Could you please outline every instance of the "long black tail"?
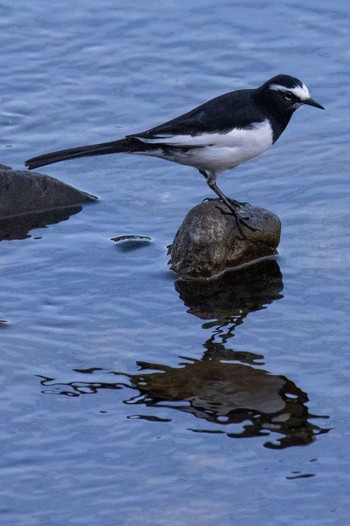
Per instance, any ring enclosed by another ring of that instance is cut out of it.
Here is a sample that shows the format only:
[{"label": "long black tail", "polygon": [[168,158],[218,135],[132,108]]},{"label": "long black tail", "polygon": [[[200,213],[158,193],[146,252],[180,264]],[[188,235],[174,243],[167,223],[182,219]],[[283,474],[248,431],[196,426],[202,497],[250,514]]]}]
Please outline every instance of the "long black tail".
[{"label": "long black tail", "polygon": [[83,146],[49,153],[34,157],[26,161],[25,164],[30,170],[43,166],[66,160],[88,156],[101,155],[125,152],[134,152],[138,149],[142,150],[141,142],[127,139],[120,139],[122,140],[97,144]]}]

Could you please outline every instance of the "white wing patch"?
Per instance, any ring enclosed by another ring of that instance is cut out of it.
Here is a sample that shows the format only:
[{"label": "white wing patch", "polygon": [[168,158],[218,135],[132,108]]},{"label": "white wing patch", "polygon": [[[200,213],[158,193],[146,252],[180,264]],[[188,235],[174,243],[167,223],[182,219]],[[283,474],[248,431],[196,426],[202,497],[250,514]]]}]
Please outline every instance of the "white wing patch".
[{"label": "white wing patch", "polygon": [[308,89],[305,84],[302,84],[302,86],[297,85],[292,88],[288,88],[284,86],[277,84],[270,84],[269,89],[277,91],[291,92],[292,93],[300,100],[302,101],[306,100],[310,98],[310,95]]},{"label": "white wing patch", "polygon": [[213,144],[213,141],[217,140],[221,134],[215,133],[203,133],[195,136],[189,135],[173,135],[169,134],[155,135],[149,138],[134,136],[139,140],[144,143],[149,144],[164,144],[175,147],[204,146],[211,144]]}]

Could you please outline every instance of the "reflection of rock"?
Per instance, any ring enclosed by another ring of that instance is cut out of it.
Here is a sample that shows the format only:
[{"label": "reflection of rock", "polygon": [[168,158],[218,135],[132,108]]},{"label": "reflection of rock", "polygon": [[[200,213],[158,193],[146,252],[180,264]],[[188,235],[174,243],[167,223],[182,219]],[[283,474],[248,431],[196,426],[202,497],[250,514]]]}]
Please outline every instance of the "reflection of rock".
[{"label": "reflection of rock", "polygon": [[57,223],[68,219],[72,215],[76,214],[82,210],[82,206],[72,206],[70,207],[55,209],[34,213],[36,212],[10,217],[0,218],[0,241],[5,240],[24,239],[31,236],[27,233],[31,230],[37,228],[43,228],[48,225]]},{"label": "reflection of rock", "polygon": [[[198,432],[221,432],[232,438],[266,436],[275,433],[282,436],[277,441],[264,443],[267,448],[280,448],[311,443],[317,435],[328,430],[320,428],[309,421],[315,415],[310,415],[305,404],[308,400],[307,395],[292,382],[283,376],[273,375],[264,370],[242,363],[230,362],[227,353],[224,362],[217,360],[205,360],[182,363],[179,368],[155,364],[139,363],[141,370],[140,374],[131,375],[119,373],[108,373],[95,368],[75,372],[94,376],[93,381],[81,381],[81,377],[75,381],[67,383],[55,381],[51,378],[43,378],[41,384],[46,387],[44,392],[73,396],[97,393],[101,390],[119,390],[125,388],[137,389],[138,394],[124,403],[135,405],[144,405],[152,408],[152,415],[138,415],[138,417],[151,421],[162,421],[162,408],[169,407],[184,412],[211,423],[208,428],[197,428],[192,430]],[[111,382],[111,374],[124,378],[123,382]],[[232,358],[236,359],[238,353],[233,353]],[[156,372],[145,373],[147,369]],[[255,358],[247,357],[251,362]]]},{"label": "reflection of rock", "polygon": [[[276,442],[266,442],[265,446],[271,448],[281,448],[290,446],[307,444],[315,440],[315,436],[323,431],[307,420],[311,417],[305,404],[308,400],[307,395],[285,377],[270,374],[266,371],[241,364],[216,361],[196,361],[179,368],[143,364],[160,372],[130,376],[131,384],[139,390],[142,396],[132,399],[128,403],[144,404],[148,406],[172,407],[213,423],[226,426],[230,424],[244,424],[239,430],[227,430],[227,437],[248,437],[269,435],[271,431],[283,436]],[[210,429],[194,429],[198,432],[225,432],[211,427]]]},{"label": "reflection of rock", "polygon": [[[230,414],[238,410],[252,411],[271,414],[281,411],[285,408],[285,402],[280,394],[287,381],[281,377],[270,375],[265,371],[241,364],[233,363],[224,363],[217,361],[196,361],[180,368],[160,367],[161,375],[159,372],[132,376],[131,381],[143,393],[154,401],[161,400],[179,401],[189,400],[191,407],[190,412],[196,415],[211,421],[217,421],[225,417],[228,422]],[[301,401],[306,401],[305,394]],[[158,367],[151,364],[152,369]],[[231,421],[237,421],[234,417]]]},{"label": "reflection of rock", "polygon": [[4,165],[0,165],[0,217],[11,216],[57,208],[67,207],[87,202],[96,201],[95,197],[89,194],[48,176],[26,171],[16,171]]},{"label": "reflection of rock", "polygon": [[247,314],[264,308],[268,304],[283,297],[280,293],[283,289],[282,275],[276,260],[272,259],[260,260],[254,264],[226,273],[215,279],[206,281],[180,280],[175,283],[175,287],[184,303],[189,308],[188,312],[204,320],[209,319],[216,319],[216,325],[220,323],[231,324],[231,329],[242,323]]},{"label": "reflection of rock", "polygon": [[179,276],[187,278],[209,277],[222,272],[225,268],[235,267],[262,257],[275,254],[280,239],[281,225],[279,218],[269,211],[247,204],[239,208],[239,213],[254,230],[242,226],[244,236],[240,233],[236,220],[221,201],[214,199],[196,206],[190,210],[176,234],[169,251],[171,258],[171,269],[176,272]]}]

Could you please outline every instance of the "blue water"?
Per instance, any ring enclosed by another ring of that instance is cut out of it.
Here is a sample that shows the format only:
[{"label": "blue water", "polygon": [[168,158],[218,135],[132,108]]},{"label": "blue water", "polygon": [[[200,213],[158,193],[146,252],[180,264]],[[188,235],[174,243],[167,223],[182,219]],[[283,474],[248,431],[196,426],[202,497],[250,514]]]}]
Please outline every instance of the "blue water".
[{"label": "blue water", "polygon": [[[0,162],[22,170],[26,158],[51,150],[109,140],[154,126],[222,93],[246,87],[255,87],[277,73],[287,73],[302,79],[326,112],[307,107],[298,110],[278,143],[265,154],[220,177],[220,186],[229,195],[270,209],[282,219],[282,238],[277,259],[219,282],[195,287],[177,282],[167,266],[167,249],[188,210],[209,195],[203,180],[193,169],[157,160],[120,155],[77,160],[48,167],[42,171],[99,196],[99,202],[61,222],[31,231],[28,238],[1,242],[0,372],[2,381],[0,400],[0,524],[22,526],[102,525],[201,526],[243,524],[248,526],[345,525],[348,521],[350,485],[349,290],[349,103],[350,9],[347,1],[244,1],[118,1],[0,1],[0,91]],[[117,245],[110,238],[127,235],[150,236],[150,242]]]}]

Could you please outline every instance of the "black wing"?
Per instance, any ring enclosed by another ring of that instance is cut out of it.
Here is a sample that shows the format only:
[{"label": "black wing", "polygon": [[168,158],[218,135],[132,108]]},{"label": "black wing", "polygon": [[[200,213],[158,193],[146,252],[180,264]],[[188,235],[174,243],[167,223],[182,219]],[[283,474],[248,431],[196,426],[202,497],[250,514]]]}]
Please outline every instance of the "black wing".
[{"label": "black wing", "polygon": [[253,122],[263,122],[264,116],[259,107],[253,104],[254,100],[253,95],[254,90],[241,90],[228,93],[215,98],[180,116],[148,130],[137,134],[130,135],[129,137],[152,139],[175,135],[189,135],[193,136],[205,133],[224,133],[234,128],[249,128]]}]

